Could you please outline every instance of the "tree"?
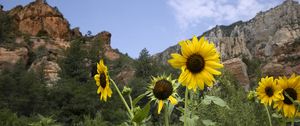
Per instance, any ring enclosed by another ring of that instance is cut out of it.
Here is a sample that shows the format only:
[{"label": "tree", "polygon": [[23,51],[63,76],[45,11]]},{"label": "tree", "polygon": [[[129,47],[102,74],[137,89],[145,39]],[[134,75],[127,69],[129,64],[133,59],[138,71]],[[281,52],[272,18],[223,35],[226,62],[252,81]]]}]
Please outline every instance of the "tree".
[{"label": "tree", "polygon": [[67,51],[66,57],[62,62],[62,69],[61,76],[64,78],[73,78],[81,82],[86,81],[88,78],[88,70],[85,65],[86,63],[86,51],[82,49],[81,43],[82,45],[83,41],[80,39],[78,39],[72,42],[70,47]]},{"label": "tree", "polygon": [[147,79],[145,78],[151,78],[149,77],[155,75],[156,71],[155,63],[152,60],[150,56],[149,51],[145,48],[143,49],[142,49],[136,62],[136,76],[139,77],[143,78]]}]

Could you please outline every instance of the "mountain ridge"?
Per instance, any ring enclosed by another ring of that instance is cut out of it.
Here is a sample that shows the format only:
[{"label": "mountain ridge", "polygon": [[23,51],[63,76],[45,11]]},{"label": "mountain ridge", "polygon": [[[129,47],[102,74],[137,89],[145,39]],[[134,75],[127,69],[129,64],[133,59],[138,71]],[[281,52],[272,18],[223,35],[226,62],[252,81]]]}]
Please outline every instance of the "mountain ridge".
[{"label": "mountain ridge", "polygon": [[[218,25],[198,36],[198,38],[204,35],[207,39],[215,44],[217,49],[221,55],[221,59],[229,71],[237,73],[240,71],[233,71],[231,68],[232,65],[236,65],[246,67],[248,67],[240,64],[245,64],[250,65],[245,62],[248,61],[257,60],[261,62],[259,69],[261,69],[263,76],[269,76],[290,75],[294,73],[300,74],[300,6],[298,2],[291,0],[287,0],[281,4],[264,12],[260,12],[253,18],[247,21],[238,21],[228,26]],[[152,56],[153,59],[162,63],[168,66],[167,60],[170,59],[170,54],[175,53],[180,53],[180,45],[175,45],[168,48],[164,51],[156,54]],[[247,68],[241,68],[243,74],[247,75]],[[247,76],[240,76],[237,74],[236,78],[247,78]],[[232,60],[237,63],[232,63]],[[237,59],[244,59],[242,60]]]}]

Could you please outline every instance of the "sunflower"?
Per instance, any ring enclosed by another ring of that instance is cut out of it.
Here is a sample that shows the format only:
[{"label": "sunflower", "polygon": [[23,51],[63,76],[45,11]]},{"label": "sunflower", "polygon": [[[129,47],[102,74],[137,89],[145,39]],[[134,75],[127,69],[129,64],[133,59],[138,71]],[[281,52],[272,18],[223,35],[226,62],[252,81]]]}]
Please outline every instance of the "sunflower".
[{"label": "sunflower", "polygon": [[181,54],[175,53],[171,54],[172,58],[172,59],[168,60],[172,67],[179,69],[181,69],[181,73],[178,80],[183,86],[187,86],[188,89],[193,89],[195,92],[198,87],[202,90],[204,89],[204,84],[205,84],[210,87],[212,87],[215,80],[213,75],[219,75],[222,73],[219,71],[215,69],[222,68],[223,66],[220,62],[220,55],[217,51],[214,44],[209,42],[203,38],[202,36],[198,42],[198,37],[194,36],[192,40],[192,41],[188,40],[179,42],[179,44],[181,47]]},{"label": "sunflower", "polygon": [[256,90],[257,96],[259,100],[260,98],[261,103],[265,104],[263,105],[267,105],[271,106],[273,100],[274,101],[278,101],[283,99],[282,91],[276,83],[276,81],[272,78],[274,77],[267,77],[269,76],[260,79],[259,85]]},{"label": "sunflower", "polygon": [[[294,100],[300,101],[300,76],[296,76],[294,73],[290,78],[284,77],[279,77],[279,79],[277,81],[280,87],[283,90],[282,94],[283,92],[284,99],[279,101],[274,104],[274,108],[277,108],[277,110],[283,110],[284,116],[289,118],[293,117],[296,111],[296,106],[292,103],[294,102],[287,97],[289,96],[291,98]],[[288,96],[287,96],[286,94],[288,94]]]},{"label": "sunflower", "polygon": [[97,94],[101,95],[100,96],[100,100],[102,100],[106,101],[107,99],[107,97],[111,97],[112,93],[112,91],[109,85],[110,85],[108,73],[107,67],[104,64],[102,58],[97,65],[97,73],[94,77],[95,81],[96,81],[96,85],[98,86]]},{"label": "sunflower", "polygon": [[157,104],[158,102],[158,114],[160,114],[160,112],[163,107],[164,103],[170,101],[171,104],[176,105],[178,102],[176,98],[175,98],[177,94],[176,90],[178,86],[176,86],[175,80],[173,80],[172,81],[171,76],[166,77],[165,75],[161,75],[163,76],[154,77],[153,76],[150,84],[146,93],[148,97],[150,97],[151,100],[156,102]]}]

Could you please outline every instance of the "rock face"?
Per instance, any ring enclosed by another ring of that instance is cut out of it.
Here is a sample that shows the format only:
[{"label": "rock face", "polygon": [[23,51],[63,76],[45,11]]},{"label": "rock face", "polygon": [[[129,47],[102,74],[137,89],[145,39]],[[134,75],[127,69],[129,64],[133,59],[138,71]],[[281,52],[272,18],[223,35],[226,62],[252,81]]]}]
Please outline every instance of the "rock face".
[{"label": "rock face", "polygon": [[[206,32],[198,37],[205,36],[209,40],[214,42],[218,50],[221,54],[222,61],[228,60],[234,58],[245,58],[250,60],[254,58],[259,60],[263,62],[262,66],[262,70],[265,76],[267,75],[271,75],[272,73],[283,72],[283,75],[288,75],[293,72],[297,72],[298,67],[300,63],[300,6],[298,2],[291,0],[285,0],[282,4],[267,11],[258,13],[254,18],[246,22],[239,21],[228,26],[217,26]],[[171,53],[178,52],[180,47],[177,45],[169,48],[164,51],[153,56],[154,60],[161,61],[165,64],[167,64],[167,59],[169,59]],[[276,64],[277,69],[273,69],[267,65],[269,63]],[[281,71],[281,69],[287,69],[291,69],[287,71]]]},{"label": "rock face", "polygon": [[239,83],[239,84],[245,88],[245,90],[249,90],[250,86],[250,83],[249,78],[247,72],[247,67],[245,63],[239,58],[232,58],[234,59],[227,60],[223,62],[224,66],[224,68],[232,74],[236,78]]},{"label": "rock face", "polygon": [[28,49],[24,47],[18,48],[14,50],[9,50],[5,48],[0,47],[0,68],[2,68],[7,67],[4,65],[10,65],[15,64],[19,61],[24,61],[22,62],[26,63],[28,59]]},{"label": "rock face", "polygon": [[100,33],[96,36],[100,37],[100,39],[103,44],[104,54],[108,59],[113,61],[119,58],[121,56],[114,50],[113,50],[110,43],[111,43],[111,33],[107,32],[108,31],[104,31]]},{"label": "rock face", "polygon": [[44,74],[45,79],[47,82],[48,86],[52,86],[53,84],[57,84],[55,83],[60,79],[59,74],[58,74],[61,69],[59,65],[58,66],[57,62],[51,61],[50,62],[47,56],[46,56],[42,58],[41,59],[36,61],[30,66],[30,70],[36,70],[34,71],[41,70]]},{"label": "rock face", "polygon": [[[59,79],[59,72],[61,69],[58,62],[66,56],[66,51],[70,46],[71,40],[81,40],[84,42],[81,48],[89,53],[92,48],[94,43],[101,45],[99,54],[103,59],[103,55],[109,60],[113,61],[119,59],[120,59],[121,53],[111,47],[111,33],[104,31],[94,36],[83,36],[78,27],[70,30],[68,21],[63,16],[56,7],[52,7],[47,4],[45,0],[37,0],[25,6],[18,6],[9,11],[2,11],[6,14],[12,18],[14,22],[9,22],[17,25],[17,29],[13,29],[14,31],[24,33],[19,35],[15,38],[15,41],[10,43],[0,42],[0,73],[5,67],[12,66],[19,61],[23,61],[26,65],[30,67],[29,70],[40,72],[42,71],[49,86],[56,83]],[[134,70],[132,66],[129,65],[125,67],[123,65],[121,71],[117,75],[116,79],[125,84],[127,84],[134,75]],[[92,61],[87,58],[82,62],[86,62],[86,68],[91,67]],[[0,6],[0,13],[2,10],[2,6]]]},{"label": "rock face", "polygon": [[70,33],[69,24],[68,22],[59,11],[56,7],[54,8],[50,7],[45,1],[39,0],[35,0],[37,1],[33,2],[26,6],[22,7],[23,6],[18,6],[13,9],[9,11],[9,15],[14,16],[18,23],[18,29],[23,33],[35,36],[35,35],[42,34],[47,34],[52,37],[55,38],[68,38],[70,37]]}]

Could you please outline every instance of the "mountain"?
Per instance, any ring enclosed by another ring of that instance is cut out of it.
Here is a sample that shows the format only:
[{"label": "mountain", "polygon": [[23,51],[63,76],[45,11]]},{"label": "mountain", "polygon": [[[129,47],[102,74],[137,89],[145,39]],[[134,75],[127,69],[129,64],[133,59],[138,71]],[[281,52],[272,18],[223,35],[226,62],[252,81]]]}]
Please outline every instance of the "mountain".
[{"label": "mountain", "polygon": [[[245,62],[249,67],[249,63],[247,64],[247,61],[257,60],[261,62],[259,66],[263,75],[271,75],[275,76],[284,75],[289,75],[292,73],[300,74],[300,6],[298,2],[291,0],[285,0],[282,4],[263,12],[259,12],[255,17],[250,20],[245,22],[239,21],[228,26],[218,25],[210,30],[197,37],[205,36],[209,40],[215,43],[218,50],[221,54],[221,58],[227,69],[232,72],[240,80],[248,77]],[[162,61],[166,65],[167,61],[170,57],[170,53],[179,52],[180,48],[177,44],[168,48],[164,51],[153,56],[152,58],[158,61]],[[246,79],[245,83],[250,84]],[[240,68],[239,70],[235,70],[236,68]],[[244,73],[243,77],[240,73]],[[251,68],[247,71],[252,71]],[[241,67],[233,66],[237,65]]]},{"label": "mountain", "polygon": [[[45,75],[45,77],[49,84],[56,83],[59,79],[59,73],[63,67],[58,63],[66,57],[66,52],[70,47],[73,42],[78,40],[81,41],[81,48],[87,52],[86,58],[84,61],[86,65],[86,69],[91,69],[90,75],[92,74],[93,68],[98,60],[105,57],[110,62],[121,60],[127,58],[129,62],[134,61],[131,58],[121,53],[116,49],[112,49],[111,45],[111,33],[105,31],[101,32],[94,36],[90,35],[81,36],[82,35],[78,28],[70,29],[70,25],[58,8],[48,5],[45,0],[37,0],[24,6],[19,5],[12,9],[7,11],[2,10],[3,6],[1,4],[0,13],[0,72],[4,69],[9,68],[20,62],[25,63],[29,70],[37,70],[41,68]],[[129,63],[126,65],[118,66],[122,68],[115,77],[123,83],[127,83],[134,73],[133,67]],[[91,58],[92,53],[96,53],[95,58]],[[99,51],[95,52],[90,51],[94,49]]]}]

